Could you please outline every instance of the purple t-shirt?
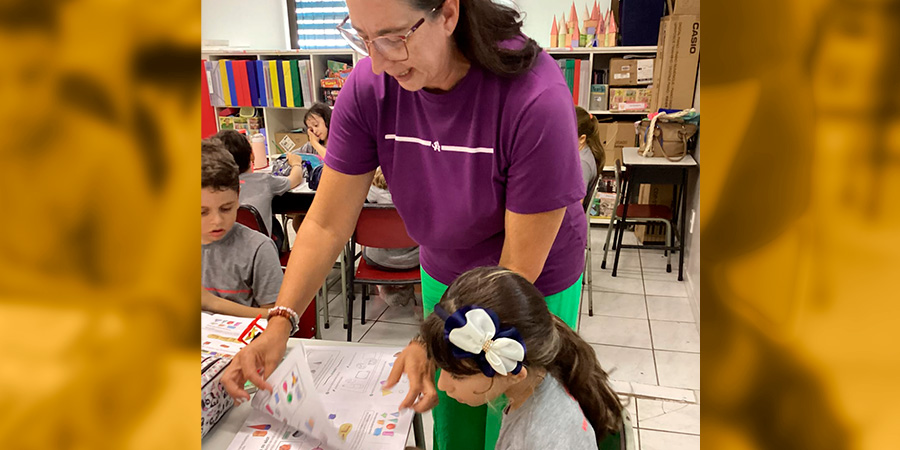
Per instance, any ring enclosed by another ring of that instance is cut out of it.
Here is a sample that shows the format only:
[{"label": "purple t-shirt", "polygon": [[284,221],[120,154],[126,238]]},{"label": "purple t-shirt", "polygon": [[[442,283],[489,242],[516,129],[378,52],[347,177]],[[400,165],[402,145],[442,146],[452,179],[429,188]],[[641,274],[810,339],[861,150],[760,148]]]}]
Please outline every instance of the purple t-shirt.
[{"label": "purple t-shirt", "polygon": [[557,293],[576,283],[583,269],[587,222],[581,204],[586,189],[581,177],[575,114],[572,99],[559,68],[549,55],[541,53],[531,71],[516,78],[502,78],[474,65],[451,91],[439,94],[423,91],[407,92],[389,74],[373,75],[369,57],[359,61],[343,88],[332,115],[326,165],[347,175],[365,174],[381,166],[396,206],[411,236],[420,246],[420,261],[425,272],[446,285],[468,269],[499,263],[504,237],[504,210],[522,214],[532,214],[568,207],[542,272],[534,284],[545,296]]}]

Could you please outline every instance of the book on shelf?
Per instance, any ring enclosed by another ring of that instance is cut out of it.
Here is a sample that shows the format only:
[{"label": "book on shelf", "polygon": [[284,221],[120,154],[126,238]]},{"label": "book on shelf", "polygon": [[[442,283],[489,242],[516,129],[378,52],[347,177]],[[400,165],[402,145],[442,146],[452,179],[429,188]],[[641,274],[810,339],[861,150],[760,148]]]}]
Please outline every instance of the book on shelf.
[{"label": "book on shelf", "polygon": [[309,60],[236,60],[222,59],[217,61],[205,61],[205,65],[211,105],[221,107],[294,107],[298,108],[311,106],[313,97],[312,84],[312,74]]}]

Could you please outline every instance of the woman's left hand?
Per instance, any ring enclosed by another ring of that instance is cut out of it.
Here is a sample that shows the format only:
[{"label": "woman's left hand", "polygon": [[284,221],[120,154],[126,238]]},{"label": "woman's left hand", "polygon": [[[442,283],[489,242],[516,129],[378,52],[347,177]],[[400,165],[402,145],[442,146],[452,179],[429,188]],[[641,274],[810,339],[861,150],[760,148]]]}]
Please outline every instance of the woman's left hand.
[{"label": "woman's left hand", "polygon": [[437,394],[434,383],[434,371],[432,365],[428,362],[426,350],[422,344],[412,341],[400,354],[395,361],[392,371],[385,383],[384,388],[388,389],[395,385],[405,372],[409,380],[410,386],[409,393],[400,405],[398,409],[411,408],[418,413],[423,413],[433,408],[438,402]]}]

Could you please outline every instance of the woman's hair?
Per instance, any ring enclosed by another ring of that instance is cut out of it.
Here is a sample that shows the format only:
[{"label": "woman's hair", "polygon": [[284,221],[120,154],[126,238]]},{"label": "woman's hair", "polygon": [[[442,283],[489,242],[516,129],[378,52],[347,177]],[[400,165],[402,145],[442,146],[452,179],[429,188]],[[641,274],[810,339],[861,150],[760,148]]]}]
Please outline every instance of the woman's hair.
[{"label": "woman's hair", "polygon": [[577,129],[578,136],[586,135],[586,143],[594,157],[597,167],[597,174],[601,172],[605,164],[605,152],[599,135],[600,129],[598,120],[583,108],[576,105]]},{"label": "woman's hair", "polygon": [[310,116],[314,114],[320,116],[324,120],[326,128],[330,130],[330,123],[332,111],[330,107],[326,104],[319,102],[315,102],[309,109],[304,116],[303,121],[305,125]]},{"label": "woman's hair", "polygon": [[201,140],[201,188],[209,188],[213,190],[232,190],[239,193],[239,171],[238,166],[235,162],[233,157],[225,148],[222,142],[218,139],[213,138]]},{"label": "woman's hair", "polygon": [[380,166],[378,166],[375,171],[375,173],[373,178],[372,185],[378,188],[387,190],[388,186]]},{"label": "woman's hair", "polygon": [[[490,0],[459,0],[459,20],[453,34],[454,40],[461,53],[471,62],[497,75],[510,77],[522,74],[530,70],[542,50],[538,43],[521,32],[523,22],[518,11]],[[426,12],[443,5],[445,0],[406,0],[411,7]],[[516,40],[514,46],[503,42]]]},{"label": "woman's hair", "polygon": [[[621,403],[608,382],[608,375],[600,366],[592,347],[556,316],[550,313],[543,296],[531,283],[516,273],[500,267],[480,267],[464,273],[451,284],[440,300],[440,305],[449,315],[466,305],[475,305],[493,310],[499,318],[500,328],[512,326],[518,330],[524,341],[526,353],[523,365],[528,368],[542,368],[559,380],[580,405],[582,410],[594,428],[598,441],[607,435],[618,432],[621,421]],[[445,322],[435,314],[430,314],[421,326],[421,334],[427,345],[428,356],[441,369],[457,375],[470,375],[482,373],[473,358],[457,359],[452,352],[451,345],[444,337]]]}]

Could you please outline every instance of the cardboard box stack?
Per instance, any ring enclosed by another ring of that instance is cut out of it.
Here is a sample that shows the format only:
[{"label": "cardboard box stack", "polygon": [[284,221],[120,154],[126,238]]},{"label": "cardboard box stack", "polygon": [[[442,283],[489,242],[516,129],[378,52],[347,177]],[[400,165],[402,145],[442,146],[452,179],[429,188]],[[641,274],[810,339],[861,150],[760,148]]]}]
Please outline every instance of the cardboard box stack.
[{"label": "cardboard box stack", "polygon": [[694,92],[700,53],[700,21],[699,0],[677,0],[674,14],[663,18],[660,24],[657,53],[657,61],[653,76],[653,93],[651,103],[651,111],[656,111],[660,108],[675,109],[687,109],[693,107]]}]

